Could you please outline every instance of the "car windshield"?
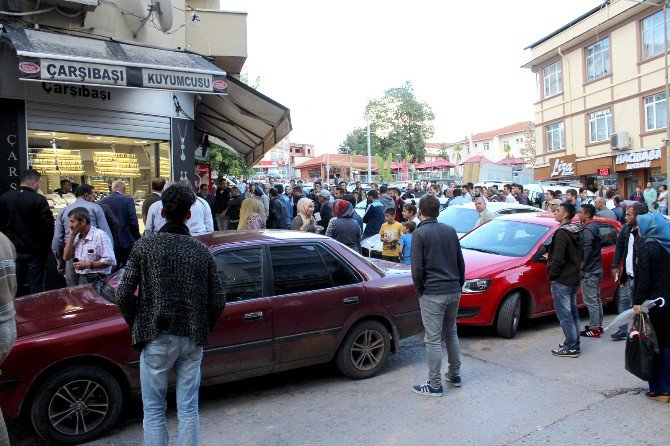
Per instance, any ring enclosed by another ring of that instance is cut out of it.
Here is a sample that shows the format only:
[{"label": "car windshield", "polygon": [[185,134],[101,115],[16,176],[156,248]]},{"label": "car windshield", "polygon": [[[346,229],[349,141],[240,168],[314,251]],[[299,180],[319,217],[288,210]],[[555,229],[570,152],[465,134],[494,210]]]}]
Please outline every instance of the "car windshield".
[{"label": "car windshield", "polygon": [[439,213],[438,222],[446,224],[453,227],[457,233],[466,233],[473,229],[479,217],[479,215],[476,209],[463,207],[450,207]]},{"label": "car windshield", "polygon": [[481,226],[465,236],[460,240],[462,248],[505,256],[520,257],[527,255],[530,251],[547,232],[550,228],[546,226],[530,223],[495,219]]}]

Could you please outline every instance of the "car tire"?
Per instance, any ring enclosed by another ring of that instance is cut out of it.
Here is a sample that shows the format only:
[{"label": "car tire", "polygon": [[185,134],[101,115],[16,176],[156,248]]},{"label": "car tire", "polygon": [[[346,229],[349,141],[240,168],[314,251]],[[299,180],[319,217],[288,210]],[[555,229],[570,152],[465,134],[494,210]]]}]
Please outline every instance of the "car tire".
[{"label": "car tire", "polygon": [[123,395],[118,381],[106,370],[93,366],[73,366],[62,370],[49,377],[39,388],[31,405],[30,418],[35,431],[46,440],[62,444],[75,444],[92,440],[108,430],[118,419],[123,403]]},{"label": "car tire", "polygon": [[499,309],[496,325],[496,331],[499,336],[510,339],[516,335],[521,317],[521,297],[519,292],[513,292],[505,298]]},{"label": "car tire", "polygon": [[340,372],[353,379],[363,379],[371,377],[378,373],[383,367],[389,356],[391,339],[387,328],[380,322],[373,320],[364,320],[354,325],[344,339],[338,351],[336,359],[336,365]]}]

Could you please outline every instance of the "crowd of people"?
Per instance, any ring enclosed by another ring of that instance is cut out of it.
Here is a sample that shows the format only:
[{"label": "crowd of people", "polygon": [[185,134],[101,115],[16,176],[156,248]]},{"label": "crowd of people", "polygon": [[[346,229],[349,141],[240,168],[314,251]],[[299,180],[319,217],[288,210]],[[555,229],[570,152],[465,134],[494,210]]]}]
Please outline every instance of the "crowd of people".
[{"label": "crowd of people", "polygon": [[[44,291],[47,259],[51,252],[67,286],[95,282],[123,265],[126,269],[117,291],[118,305],[131,331],[133,346],[141,350],[140,376],[144,409],[144,432],[146,444],[167,443],[165,399],[170,371],[176,367],[180,439],[196,444],[199,440],[198,393],[203,346],[207,344],[226,304],[212,254],[192,236],[217,230],[283,229],[324,234],[359,252],[362,239],[378,234],[383,244],[382,259],[410,265],[424,324],[429,374],[427,382],[412,387],[413,392],[430,396],[443,396],[441,338],[445,337],[449,365],[444,379],[454,387],[461,386],[460,353],[456,322],[466,268],[455,228],[437,222],[442,196],[448,206],[473,202],[479,214],[478,226],[494,218],[486,203],[499,201],[529,204],[528,192],[519,184],[505,184],[502,189],[417,182],[406,190],[373,183],[367,191],[358,182],[350,192],[345,181],[332,186],[317,180],[308,192],[298,180],[284,186],[273,181],[231,184],[221,177],[213,194],[206,183],[196,190],[188,180],[175,183],[158,178],[151,182],[151,193],[142,205],[143,236],[132,198],[126,195],[126,183],[116,180],[105,198],[97,202],[93,187],[83,183],[73,191],[77,199],[54,216],[44,196],[39,194],[41,174],[30,168],[22,173],[19,188],[0,195],[0,364],[16,340],[13,296]],[[661,214],[667,212],[667,189],[662,185],[656,193],[649,183],[644,191],[640,187],[629,198],[628,207],[614,189],[599,189],[592,204],[586,202],[587,190],[546,191],[544,208],[561,224],[547,249],[547,272],[556,311],[565,340],[551,353],[558,357],[580,357],[582,338],[599,338],[603,333],[603,310],[599,292],[604,268],[609,267],[619,284],[619,309],[640,312],[643,301],[667,295],[670,266],[670,227]],[[649,316],[661,346],[647,397],[670,403],[670,305],[651,308]],[[613,265],[602,265],[600,235],[595,216],[620,219],[625,224],[618,235]],[[576,297],[579,286],[589,313],[589,324],[581,330]],[[611,338],[619,340],[628,338],[628,325],[621,325]],[[0,413],[0,443],[8,437]],[[355,206],[366,201],[364,217],[357,216]],[[181,272],[179,278],[173,275],[175,267]]]}]

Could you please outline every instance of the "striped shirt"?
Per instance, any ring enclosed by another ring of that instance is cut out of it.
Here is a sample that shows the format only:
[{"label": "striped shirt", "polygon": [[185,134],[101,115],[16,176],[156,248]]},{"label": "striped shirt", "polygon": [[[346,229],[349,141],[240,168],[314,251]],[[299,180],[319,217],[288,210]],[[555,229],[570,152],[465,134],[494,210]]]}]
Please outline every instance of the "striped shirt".
[{"label": "striped shirt", "polygon": [[111,240],[104,231],[91,226],[86,237],[82,239],[80,233],[76,236],[73,247],[75,257],[81,262],[87,263],[92,262],[104,262],[107,266],[102,268],[84,269],[77,269],[74,271],[78,274],[98,273],[107,275],[111,273],[112,269],[116,264],[116,261]]}]

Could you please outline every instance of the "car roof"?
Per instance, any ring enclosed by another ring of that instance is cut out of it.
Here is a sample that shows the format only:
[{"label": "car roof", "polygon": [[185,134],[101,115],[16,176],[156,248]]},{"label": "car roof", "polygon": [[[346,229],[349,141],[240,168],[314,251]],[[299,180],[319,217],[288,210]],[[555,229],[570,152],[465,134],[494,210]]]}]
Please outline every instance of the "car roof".
[{"label": "car roof", "polygon": [[310,240],[317,241],[329,240],[331,238],[316,234],[303,231],[281,230],[267,229],[265,230],[245,230],[217,231],[196,236],[196,238],[210,248],[224,245],[233,244],[255,242],[260,242],[264,244],[271,243],[275,243],[278,241],[297,241],[302,242]]},{"label": "car roof", "polygon": [[[487,209],[488,209],[494,212],[503,209],[535,209],[540,213],[541,209],[531,206],[518,203],[492,202],[487,202]],[[450,206],[445,209],[458,208],[462,208],[475,209],[474,201],[471,203],[466,203],[454,205]]]},{"label": "car roof", "polygon": [[[503,220],[523,222],[553,227],[559,226],[559,223],[554,218],[554,214],[549,212],[539,212],[537,213],[522,213],[503,215],[495,218],[498,220]],[[620,227],[620,224],[614,220],[599,217],[595,217],[594,222],[604,222],[612,224],[618,228]],[[575,216],[571,222],[579,222],[578,216]]]}]

